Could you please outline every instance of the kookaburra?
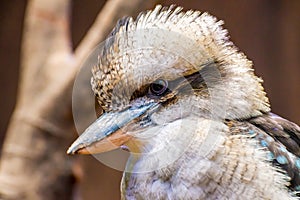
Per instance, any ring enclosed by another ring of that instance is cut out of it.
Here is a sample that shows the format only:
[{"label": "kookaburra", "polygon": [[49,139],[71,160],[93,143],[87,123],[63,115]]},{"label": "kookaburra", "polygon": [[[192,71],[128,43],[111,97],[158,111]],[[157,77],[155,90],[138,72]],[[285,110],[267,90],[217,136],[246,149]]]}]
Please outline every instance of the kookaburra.
[{"label": "kookaburra", "polygon": [[300,165],[300,129],[297,125],[270,112],[270,106],[262,85],[262,80],[255,75],[251,62],[229,40],[227,33],[222,27],[223,22],[208,14],[197,11],[182,11],[181,7],[167,7],[157,6],[154,10],[141,13],[135,21],[131,17],[121,18],[107,39],[99,56],[97,65],[93,68],[91,81],[92,89],[104,112],[72,145],[68,150],[68,154],[93,154],[126,147],[131,153],[121,184],[122,199],[136,200],[147,199],[182,199],[186,200],[207,199],[297,199],[297,193],[300,189],[300,179],[299,175]]}]

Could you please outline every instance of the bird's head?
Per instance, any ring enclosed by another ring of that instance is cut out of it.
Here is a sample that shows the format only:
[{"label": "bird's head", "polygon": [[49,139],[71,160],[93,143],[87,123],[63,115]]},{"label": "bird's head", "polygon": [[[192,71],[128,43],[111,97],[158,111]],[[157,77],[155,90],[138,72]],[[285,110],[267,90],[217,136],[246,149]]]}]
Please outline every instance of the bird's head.
[{"label": "bird's head", "polygon": [[[227,119],[238,119],[250,117],[269,111],[268,100],[261,85],[261,80],[254,75],[252,67],[252,62],[247,59],[243,53],[238,52],[235,46],[228,40],[227,31],[221,27],[223,21],[218,21],[211,15],[194,11],[183,12],[180,7],[163,8],[158,5],[154,10],[140,14],[135,21],[128,17],[120,20],[105,42],[97,65],[93,68],[91,82],[92,88],[97,99],[104,112],[69,148],[68,153],[96,153],[108,151],[124,145],[128,146],[131,151],[136,147],[140,148],[163,131],[164,136],[170,139],[180,120],[196,118],[220,120]],[[190,123],[183,123],[182,126],[190,126]]]}]

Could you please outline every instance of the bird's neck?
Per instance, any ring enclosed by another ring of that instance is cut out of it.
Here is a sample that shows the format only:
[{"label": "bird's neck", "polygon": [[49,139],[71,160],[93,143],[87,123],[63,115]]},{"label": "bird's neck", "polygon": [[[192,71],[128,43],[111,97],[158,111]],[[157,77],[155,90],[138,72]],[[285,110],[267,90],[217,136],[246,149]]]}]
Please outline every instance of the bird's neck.
[{"label": "bird's neck", "polygon": [[[176,184],[173,177],[183,172],[182,177],[177,178],[182,181],[187,172],[181,170],[194,166],[195,162],[200,162],[202,159],[204,164],[211,164],[210,158],[215,156],[218,149],[224,141],[224,137],[223,136],[226,128],[223,123],[216,122],[201,118],[184,118],[170,123],[163,127],[157,135],[149,139],[148,143],[144,143],[145,146],[139,146],[140,154],[133,154],[129,159],[127,164],[126,171],[123,176],[122,185],[122,192],[130,195],[131,192],[139,192],[143,193],[144,189],[153,185],[152,183],[156,182],[160,184],[158,190],[167,191],[169,186]],[[202,170],[210,169],[206,167],[206,168]],[[215,130],[213,132],[209,130]]]},{"label": "bird's neck", "polygon": [[[155,134],[143,139],[136,139],[129,143],[128,143],[130,150],[134,152],[128,162],[127,171],[137,173],[142,172],[157,171],[155,170],[161,171],[163,168],[167,170],[179,168],[181,164],[177,161],[182,159],[186,160],[192,152],[201,152],[199,155],[203,156],[208,155],[218,142],[218,140],[222,140],[222,134],[218,134],[216,130],[216,122],[201,118],[195,118],[191,117],[178,120],[163,126],[157,127],[149,132],[153,131]],[[219,122],[218,126],[223,126],[223,123]],[[213,134],[210,130],[214,130]],[[217,128],[218,131],[221,128]]]}]

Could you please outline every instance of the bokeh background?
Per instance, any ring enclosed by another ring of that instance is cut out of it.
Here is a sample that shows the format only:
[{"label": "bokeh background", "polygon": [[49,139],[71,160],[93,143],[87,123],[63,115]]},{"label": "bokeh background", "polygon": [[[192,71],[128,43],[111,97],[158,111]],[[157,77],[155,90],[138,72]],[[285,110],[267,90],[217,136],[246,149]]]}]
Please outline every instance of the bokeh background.
[{"label": "bokeh background", "polygon": [[[220,19],[225,21],[224,27],[228,29],[232,40],[254,63],[256,74],[260,76],[264,79],[264,86],[270,100],[272,107],[272,111],[288,119],[300,124],[300,106],[299,104],[300,94],[300,1],[298,0],[226,0],[197,0],[193,1],[173,0],[156,1],[164,5],[176,4],[182,6],[186,9],[196,9],[202,11],[206,11]],[[0,89],[1,93],[0,102],[0,148],[4,137],[8,123],[16,102],[20,60],[20,52],[24,14],[27,2],[24,0],[0,0]],[[82,159],[85,177],[81,186],[81,190],[85,200],[102,199],[119,199],[119,184],[122,173],[105,166],[100,163],[91,156],[84,156]],[[104,0],[73,0],[72,15],[72,33],[73,47],[75,48],[86,32],[101,9],[105,2]]]}]

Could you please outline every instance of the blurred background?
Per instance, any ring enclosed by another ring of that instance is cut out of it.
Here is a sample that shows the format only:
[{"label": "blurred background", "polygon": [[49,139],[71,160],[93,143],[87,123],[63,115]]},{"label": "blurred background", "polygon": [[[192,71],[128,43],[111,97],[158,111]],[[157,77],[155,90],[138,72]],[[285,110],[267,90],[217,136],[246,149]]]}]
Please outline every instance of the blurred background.
[{"label": "blurred background", "polygon": [[[229,0],[225,1],[221,0],[208,0],[186,1],[164,0],[156,2],[166,5],[175,4],[183,6],[185,9],[194,9],[202,11],[206,11],[220,19],[225,21],[225,28],[228,29],[232,40],[238,48],[246,54],[254,63],[256,74],[260,76],[264,79],[264,86],[270,100],[272,107],[272,111],[300,125],[300,107],[299,103],[300,95],[300,11],[300,1],[296,0]],[[20,48],[22,36],[23,22],[26,5],[26,0],[0,0],[0,89],[2,93],[0,100],[0,147],[1,147],[8,123],[16,102],[16,97],[18,84],[20,59]],[[82,182],[81,190],[85,200],[102,199],[119,199],[119,185],[122,173],[106,167],[90,156],[83,156],[82,160],[84,172],[84,178]],[[74,49],[81,40],[104,4],[105,0],[90,0],[86,1],[78,0],[73,0],[72,11],[72,22],[71,29],[73,44]]]}]

